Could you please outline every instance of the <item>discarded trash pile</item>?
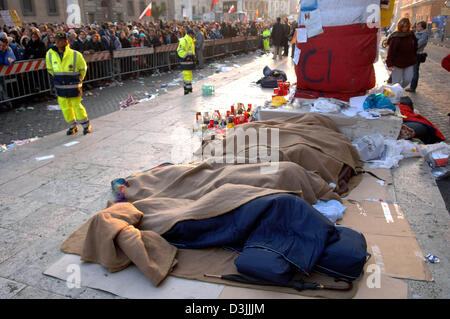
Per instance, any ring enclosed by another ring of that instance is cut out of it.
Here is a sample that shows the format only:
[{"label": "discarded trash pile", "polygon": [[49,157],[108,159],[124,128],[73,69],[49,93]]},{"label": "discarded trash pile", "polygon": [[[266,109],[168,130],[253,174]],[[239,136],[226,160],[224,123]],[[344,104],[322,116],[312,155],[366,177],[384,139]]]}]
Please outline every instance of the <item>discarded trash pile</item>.
[{"label": "discarded trash pile", "polygon": [[12,141],[12,143],[7,145],[6,144],[0,145],[0,153],[5,152],[9,150],[17,148],[19,146],[20,146],[31,143],[39,139],[39,137],[35,137],[33,138],[32,138],[21,140]]}]

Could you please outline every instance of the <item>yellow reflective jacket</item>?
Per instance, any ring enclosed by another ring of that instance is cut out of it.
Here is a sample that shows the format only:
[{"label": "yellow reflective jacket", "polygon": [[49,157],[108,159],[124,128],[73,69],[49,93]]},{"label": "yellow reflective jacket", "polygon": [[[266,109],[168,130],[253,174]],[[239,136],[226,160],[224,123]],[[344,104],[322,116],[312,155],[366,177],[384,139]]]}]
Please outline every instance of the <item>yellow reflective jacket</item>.
[{"label": "yellow reflective jacket", "polygon": [[188,55],[195,55],[195,46],[194,39],[192,39],[187,33],[184,37],[179,39],[179,42],[177,50],[178,56],[182,59],[183,59]]},{"label": "yellow reflective jacket", "polygon": [[87,70],[87,65],[83,55],[79,52],[71,49],[69,45],[67,45],[64,52],[62,60],[56,47],[49,49],[46,55],[46,66],[54,84],[59,97],[76,97],[81,95],[82,82],[86,76]]}]

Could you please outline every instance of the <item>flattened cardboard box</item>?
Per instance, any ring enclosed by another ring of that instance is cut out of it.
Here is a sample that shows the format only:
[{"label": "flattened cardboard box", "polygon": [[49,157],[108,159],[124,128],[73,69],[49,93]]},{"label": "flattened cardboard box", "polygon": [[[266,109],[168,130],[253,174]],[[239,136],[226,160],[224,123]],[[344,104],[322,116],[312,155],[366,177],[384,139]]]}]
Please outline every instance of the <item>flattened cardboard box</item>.
[{"label": "flattened cardboard box", "polygon": [[423,252],[418,245],[414,232],[412,230],[399,205],[395,204],[389,204],[385,202],[344,200],[344,204],[347,208],[344,214],[344,218],[337,223],[362,232],[366,238],[368,250],[372,256],[367,265],[375,263],[380,266],[382,272],[387,274],[393,277],[427,281],[433,281],[432,275],[429,269]]}]

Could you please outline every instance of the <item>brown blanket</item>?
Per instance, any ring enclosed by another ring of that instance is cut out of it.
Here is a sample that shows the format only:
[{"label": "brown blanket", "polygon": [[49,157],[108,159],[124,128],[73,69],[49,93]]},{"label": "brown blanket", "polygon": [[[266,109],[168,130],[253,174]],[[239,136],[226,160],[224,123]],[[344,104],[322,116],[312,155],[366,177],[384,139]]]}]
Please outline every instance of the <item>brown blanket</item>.
[{"label": "brown blanket", "polygon": [[[339,177],[345,165],[354,170],[360,159],[357,151],[344,134],[340,133],[333,121],[324,115],[309,113],[286,118],[255,122],[238,126],[233,134],[228,134],[224,141],[214,141],[203,146],[203,155],[206,160],[211,156],[227,158],[225,156],[245,158],[247,163],[254,158],[251,154],[257,154],[256,162],[263,160],[260,155],[278,151],[279,161],[288,161],[296,163],[308,170],[317,172],[327,183],[333,183],[339,186],[342,182]],[[258,139],[253,141],[248,137],[244,147],[244,139],[238,143],[238,137],[242,131],[252,136],[256,135]],[[278,130],[279,137],[275,142],[271,140],[272,130]],[[215,147],[221,142],[220,149]]]}]

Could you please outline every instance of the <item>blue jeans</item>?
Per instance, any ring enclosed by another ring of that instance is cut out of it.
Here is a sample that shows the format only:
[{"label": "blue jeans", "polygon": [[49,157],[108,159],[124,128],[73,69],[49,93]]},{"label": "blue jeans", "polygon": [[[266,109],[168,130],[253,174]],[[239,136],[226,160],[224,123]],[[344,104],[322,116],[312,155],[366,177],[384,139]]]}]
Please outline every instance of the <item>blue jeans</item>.
[{"label": "blue jeans", "polygon": [[420,61],[419,63],[418,61],[414,67],[414,75],[411,81],[410,88],[412,89],[416,89],[418,85],[419,75]]}]

